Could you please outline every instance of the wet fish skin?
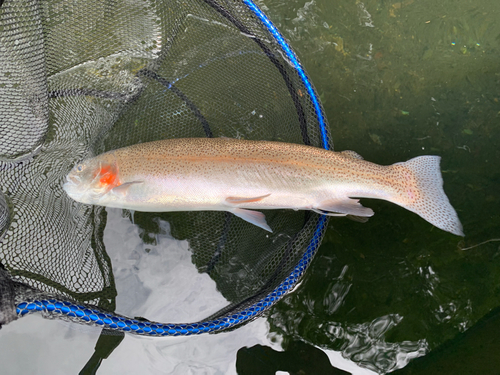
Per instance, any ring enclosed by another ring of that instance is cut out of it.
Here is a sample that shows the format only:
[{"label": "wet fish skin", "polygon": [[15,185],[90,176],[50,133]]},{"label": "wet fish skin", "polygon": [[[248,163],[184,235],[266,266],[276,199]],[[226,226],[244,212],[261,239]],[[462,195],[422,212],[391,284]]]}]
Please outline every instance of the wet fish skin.
[{"label": "wet fish skin", "polygon": [[361,206],[357,198],[373,198],[387,200],[416,213],[437,227],[458,235],[463,235],[461,223],[442,188],[443,183],[439,167],[440,156],[421,156],[402,163],[383,166],[366,161],[353,151],[335,152],[308,146],[281,142],[240,140],[224,138],[188,138],[165,140],[140,144],[108,152],[87,160],[74,167],[67,177],[64,189],[70,197],[79,202],[148,212],[209,210],[228,211],[271,232],[263,214],[249,209],[293,209],[310,210],[334,216],[354,215],[360,217],[369,217],[373,215],[372,209]]}]

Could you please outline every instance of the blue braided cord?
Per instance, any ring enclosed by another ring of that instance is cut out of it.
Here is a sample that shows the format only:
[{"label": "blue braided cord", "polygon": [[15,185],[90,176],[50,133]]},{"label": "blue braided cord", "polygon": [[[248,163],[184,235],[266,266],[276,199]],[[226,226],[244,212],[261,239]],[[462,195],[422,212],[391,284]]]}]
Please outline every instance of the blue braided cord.
[{"label": "blue braided cord", "polygon": [[[61,315],[66,317],[71,321],[90,324],[113,330],[148,336],[185,336],[204,333],[212,333],[224,330],[246,322],[260,315],[276,303],[286,294],[295,287],[313,258],[320,244],[323,231],[327,223],[327,216],[321,215],[319,219],[312,239],[303,256],[289,276],[277,287],[264,298],[247,308],[236,314],[206,322],[179,324],[167,324],[131,319],[112,313],[108,313],[91,306],[53,299],[42,299],[19,303],[16,308],[17,315],[21,317],[29,313],[38,312]],[[301,66],[296,56],[279,32],[263,12],[250,0],[243,0],[250,10],[254,12],[281,46],[297,71],[303,82],[313,103],[320,127],[323,149],[329,149],[329,142],[323,113],[316,94],[307,76]]]},{"label": "blue braided cord", "polygon": [[312,102],[319,122],[323,148],[329,150],[329,141],[323,112],[321,108],[320,102],[306,74],[296,56],[281,34],[264,13],[250,0],[242,0],[249,8],[260,20],[266,27],[280,45],[293,65],[303,82],[306,88]]}]

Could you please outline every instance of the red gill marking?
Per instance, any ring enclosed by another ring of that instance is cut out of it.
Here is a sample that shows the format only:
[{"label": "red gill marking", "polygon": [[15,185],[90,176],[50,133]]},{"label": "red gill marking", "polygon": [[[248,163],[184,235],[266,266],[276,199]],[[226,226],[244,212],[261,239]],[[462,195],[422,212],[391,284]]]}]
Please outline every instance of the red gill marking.
[{"label": "red gill marking", "polygon": [[114,183],[117,177],[117,174],[112,170],[111,166],[107,165],[101,167],[99,172],[100,178],[99,182],[102,186],[106,186],[110,185]]}]

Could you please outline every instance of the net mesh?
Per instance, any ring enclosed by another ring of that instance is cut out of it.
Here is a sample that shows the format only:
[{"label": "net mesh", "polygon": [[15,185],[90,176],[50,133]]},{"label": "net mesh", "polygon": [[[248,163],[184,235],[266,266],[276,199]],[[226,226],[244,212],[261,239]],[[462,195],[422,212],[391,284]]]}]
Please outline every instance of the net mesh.
[{"label": "net mesh", "polygon": [[[0,7],[0,199],[0,260],[15,278],[33,287],[112,310],[116,294],[110,263],[101,238],[107,218],[105,209],[73,202],[62,190],[62,179],[74,165],[83,159],[117,148],[160,139],[186,137],[224,137],[304,143],[320,147],[325,144],[321,114],[295,64],[271,31],[244,2],[231,0],[135,1],[7,1]],[[321,239],[322,229],[318,231],[318,214],[280,210],[266,212],[267,221],[274,230],[272,235],[225,212],[203,212],[136,214],[135,223],[141,227],[144,241],[153,240],[159,218],[170,221],[173,237],[188,240],[193,261],[200,272],[207,272],[216,281],[218,289],[231,304],[211,317],[245,308],[272,290],[295,268],[313,237]]]}]

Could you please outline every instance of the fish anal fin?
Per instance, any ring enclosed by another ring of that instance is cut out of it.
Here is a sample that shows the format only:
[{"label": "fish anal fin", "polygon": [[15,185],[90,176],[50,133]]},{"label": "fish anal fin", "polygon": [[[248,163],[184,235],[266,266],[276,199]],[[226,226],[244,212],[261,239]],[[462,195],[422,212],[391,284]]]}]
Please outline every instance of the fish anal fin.
[{"label": "fish anal fin", "polygon": [[124,197],[127,195],[129,188],[135,184],[140,184],[144,182],[142,181],[134,181],[130,182],[124,183],[118,186],[117,186],[110,190],[110,193]]},{"label": "fish anal fin", "polygon": [[353,215],[346,215],[346,219],[347,218],[353,221],[361,223],[365,223],[369,220],[368,217],[357,216]]},{"label": "fish anal fin", "polygon": [[322,215],[333,216],[344,217],[348,215],[344,213],[337,213],[329,212],[324,210],[313,208],[311,208],[312,211]]},{"label": "fish anal fin", "polygon": [[322,202],[314,208],[327,212],[324,214],[331,216],[341,216],[338,214],[343,214],[342,216],[351,215],[361,217],[371,217],[374,213],[372,209],[365,207],[360,204],[358,199],[352,199],[345,197],[347,198],[342,198],[325,201]]},{"label": "fish anal fin", "polygon": [[229,211],[236,216],[242,219],[263,229],[272,233],[272,230],[267,223],[265,219],[265,215],[258,211],[249,210],[238,208],[234,208]]},{"label": "fish anal fin", "polygon": [[271,195],[272,194],[266,194],[266,195],[255,197],[228,197],[226,198],[226,202],[231,204],[235,204],[250,203],[257,202]]}]

